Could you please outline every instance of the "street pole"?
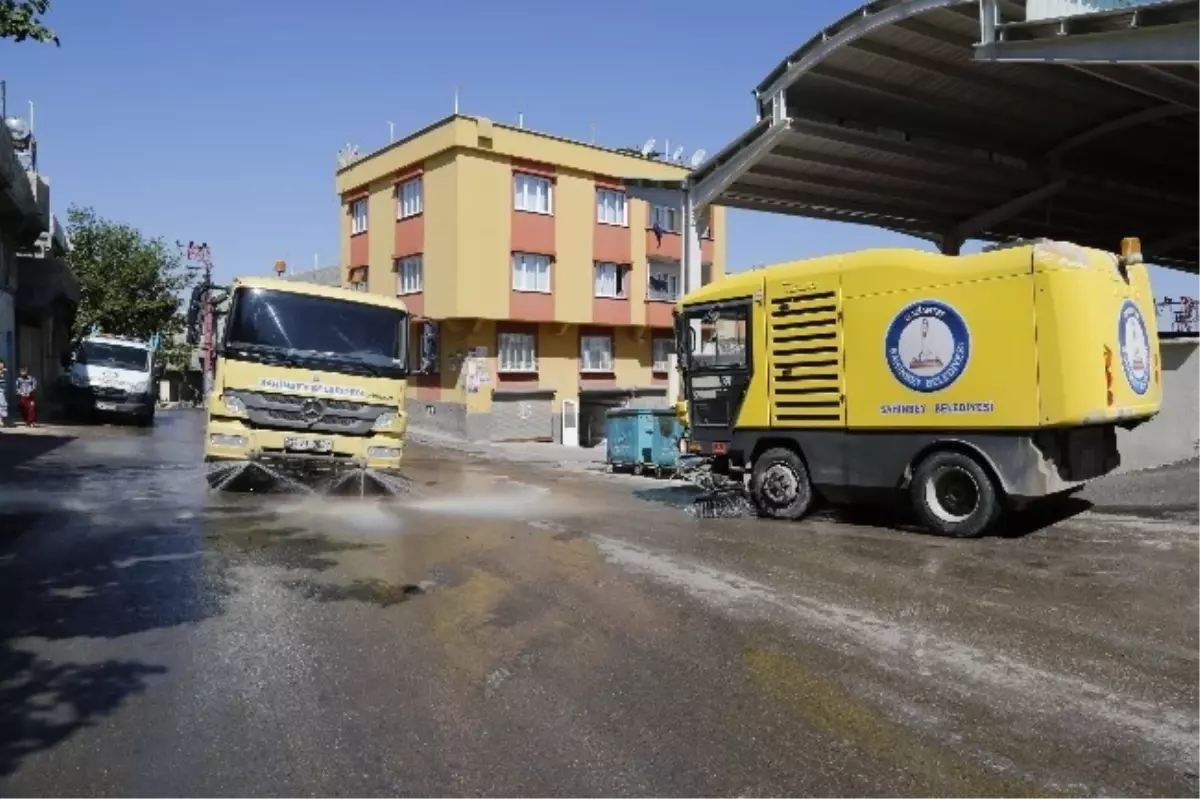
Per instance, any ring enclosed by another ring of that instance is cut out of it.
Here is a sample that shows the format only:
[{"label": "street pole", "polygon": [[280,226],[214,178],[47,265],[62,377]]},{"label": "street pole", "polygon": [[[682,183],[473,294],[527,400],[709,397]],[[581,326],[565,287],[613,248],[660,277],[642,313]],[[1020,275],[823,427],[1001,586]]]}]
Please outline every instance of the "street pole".
[{"label": "street pole", "polygon": [[195,265],[188,268],[201,271],[203,291],[203,318],[202,341],[203,365],[203,403],[207,408],[212,387],[213,373],[214,339],[214,311],[212,301],[212,268],[211,251],[206,243],[198,244],[189,240],[186,250],[186,260]]}]

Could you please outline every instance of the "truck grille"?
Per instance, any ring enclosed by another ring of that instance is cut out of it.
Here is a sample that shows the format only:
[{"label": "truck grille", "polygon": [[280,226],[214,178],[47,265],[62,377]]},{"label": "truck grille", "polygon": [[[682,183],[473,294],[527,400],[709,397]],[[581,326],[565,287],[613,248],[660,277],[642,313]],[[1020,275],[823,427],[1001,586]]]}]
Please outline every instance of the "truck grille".
[{"label": "truck grille", "polygon": [[230,392],[245,403],[249,425],[256,427],[327,432],[343,435],[368,435],[376,421],[383,413],[396,410],[392,406],[376,405],[342,400],[318,398],[266,392]]}]

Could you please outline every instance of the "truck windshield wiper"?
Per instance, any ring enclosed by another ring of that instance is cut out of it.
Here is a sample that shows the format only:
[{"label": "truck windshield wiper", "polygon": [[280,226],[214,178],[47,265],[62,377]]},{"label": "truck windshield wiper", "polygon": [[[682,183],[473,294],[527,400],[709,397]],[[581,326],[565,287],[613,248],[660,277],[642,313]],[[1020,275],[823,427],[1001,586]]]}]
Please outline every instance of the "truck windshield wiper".
[{"label": "truck windshield wiper", "polygon": [[374,376],[385,376],[385,368],[395,368],[395,364],[391,360],[373,353],[356,354],[324,353],[313,353],[313,357],[330,361],[357,366]]},{"label": "truck windshield wiper", "polygon": [[296,356],[276,348],[263,345],[233,343],[228,346],[228,350],[239,351],[249,354],[266,363],[275,364],[300,365]]}]

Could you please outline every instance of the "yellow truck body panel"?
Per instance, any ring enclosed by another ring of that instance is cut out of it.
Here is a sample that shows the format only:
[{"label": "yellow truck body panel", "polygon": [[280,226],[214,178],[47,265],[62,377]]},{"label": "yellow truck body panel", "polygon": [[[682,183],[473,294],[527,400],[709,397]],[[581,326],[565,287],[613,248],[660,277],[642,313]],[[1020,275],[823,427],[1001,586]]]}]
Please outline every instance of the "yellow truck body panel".
[{"label": "yellow truck body panel", "polygon": [[763,447],[791,446],[808,460],[813,483],[823,489],[852,484],[875,488],[903,487],[914,464],[939,447],[971,450],[997,474],[1000,486],[1012,496],[1038,496],[1063,490],[1111,470],[1119,463],[1114,426],[1135,426],[1160,411],[1162,388],[1156,312],[1146,267],[1138,260],[1062,242],[1038,241],[960,257],[903,249],[880,249],[785,263],[727,277],[683,297],[675,307],[690,451],[749,466]]}]

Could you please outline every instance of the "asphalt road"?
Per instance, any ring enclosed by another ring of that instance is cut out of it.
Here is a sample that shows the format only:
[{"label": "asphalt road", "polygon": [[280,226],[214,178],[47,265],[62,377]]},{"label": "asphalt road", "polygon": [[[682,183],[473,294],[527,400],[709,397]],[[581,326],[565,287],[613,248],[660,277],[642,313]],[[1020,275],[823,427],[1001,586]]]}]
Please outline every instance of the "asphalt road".
[{"label": "asphalt road", "polygon": [[1002,537],[960,542],[833,516],[788,526],[748,519],[695,520],[681,511],[685,492],[661,482],[536,469],[412,446],[407,469],[417,488],[397,504],[207,497],[198,460],[199,416],[165,413],[154,430],[76,428],[68,437],[0,440],[0,795],[1054,795],[1197,795],[1197,476],[1195,463],[1096,487],[1084,495],[1099,507],[1046,526],[1042,517],[1009,522]]}]

